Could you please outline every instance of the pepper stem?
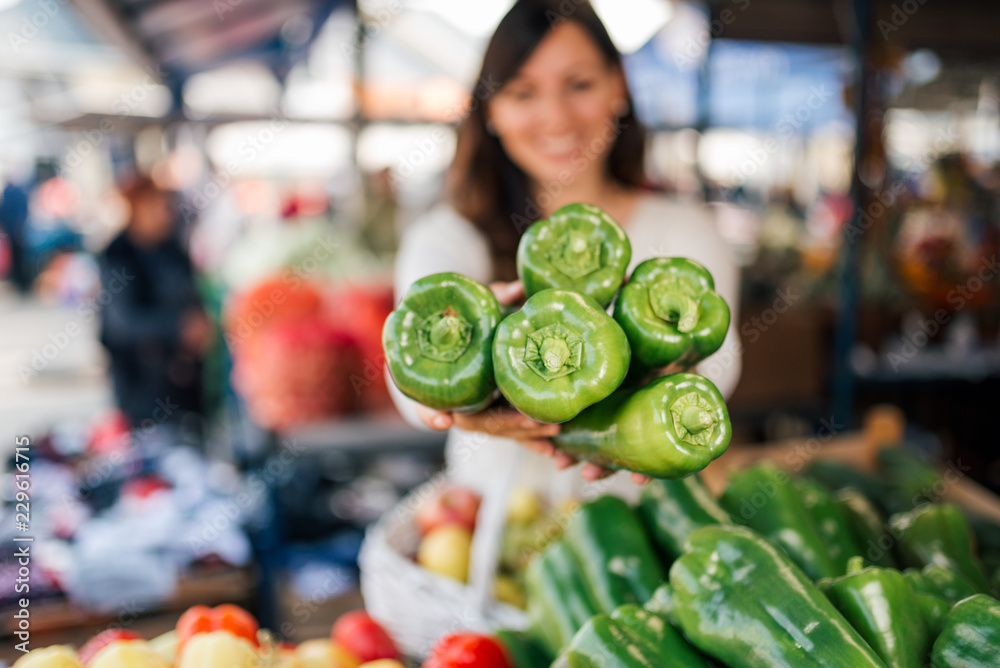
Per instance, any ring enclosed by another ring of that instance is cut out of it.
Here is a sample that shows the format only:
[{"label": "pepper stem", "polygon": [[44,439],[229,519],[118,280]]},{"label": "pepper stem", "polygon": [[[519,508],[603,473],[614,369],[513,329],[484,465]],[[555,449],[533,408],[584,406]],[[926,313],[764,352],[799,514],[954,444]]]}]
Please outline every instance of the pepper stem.
[{"label": "pepper stem", "polygon": [[549,260],[556,269],[572,279],[579,279],[595,271],[600,268],[600,244],[590,239],[587,234],[578,230],[571,229],[552,247]]},{"label": "pepper stem", "polygon": [[568,375],[580,368],[582,363],[583,342],[572,332],[556,323],[537,330],[528,336],[525,346],[524,361],[534,372],[547,381]]},{"label": "pepper stem", "polygon": [[714,421],[711,414],[697,405],[686,407],[681,414],[680,423],[690,434],[697,434],[712,426]]},{"label": "pepper stem", "polygon": [[442,314],[441,319],[436,322],[431,329],[430,336],[431,343],[437,347],[446,349],[454,347],[463,341],[463,328],[464,322],[455,310],[450,305]]},{"label": "pepper stem", "polygon": [[451,362],[459,358],[470,345],[473,326],[459,311],[449,305],[444,311],[434,313],[426,317],[416,328],[416,332],[421,353],[425,357],[443,362]]},{"label": "pepper stem", "polygon": [[853,556],[848,559],[847,566],[847,574],[852,574],[860,572],[864,569],[864,560],[862,556]]},{"label": "pepper stem", "polygon": [[718,423],[715,406],[696,391],[678,397],[672,404],[669,409],[674,431],[678,440],[691,445],[706,446],[710,444],[715,434]]},{"label": "pepper stem", "polygon": [[656,316],[669,323],[675,324],[680,332],[687,333],[694,330],[700,317],[699,306],[699,301],[687,294],[686,286],[682,285],[677,279],[669,278],[649,286],[649,296],[651,308]]},{"label": "pepper stem", "polygon": [[565,341],[559,338],[550,337],[545,339],[540,348],[540,355],[545,366],[550,371],[555,372],[561,369],[565,363],[570,358],[571,353]]}]

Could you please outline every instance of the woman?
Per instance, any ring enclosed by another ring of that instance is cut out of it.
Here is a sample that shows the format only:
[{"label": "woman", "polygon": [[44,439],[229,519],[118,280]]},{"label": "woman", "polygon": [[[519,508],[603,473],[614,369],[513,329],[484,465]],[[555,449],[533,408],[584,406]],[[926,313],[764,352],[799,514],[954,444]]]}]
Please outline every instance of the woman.
[{"label": "woman", "polygon": [[[587,202],[599,206],[623,225],[633,245],[631,268],[655,255],[684,256],[698,260],[712,272],[718,289],[733,309],[732,322],[737,322],[738,271],[705,206],[685,204],[639,190],[643,175],[645,132],[634,115],[619,53],[590,5],[542,0],[519,0],[500,23],[487,47],[477,89],[482,95],[458,129],[456,156],[449,176],[450,204],[439,206],[409,228],[402,239],[396,266],[396,292],[401,296],[414,280],[437,271],[454,271],[491,285],[501,303],[512,304],[523,298],[523,289],[516,277],[514,258],[519,237],[527,225],[572,202]],[[558,433],[559,425],[540,424],[510,408],[492,408],[474,415],[431,411],[395,393],[403,415],[435,429],[451,429],[447,455],[452,476],[473,483],[496,474],[499,463],[516,452],[515,442],[555,459],[557,467],[566,468],[575,460],[555,449],[549,439]],[[741,369],[734,324],[722,349],[717,355],[725,364],[704,365],[724,395],[732,394]],[[583,478],[593,481],[612,473],[588,462],[582,469]],[[551,475],[551,468],[534,459],[526,469]]]}]

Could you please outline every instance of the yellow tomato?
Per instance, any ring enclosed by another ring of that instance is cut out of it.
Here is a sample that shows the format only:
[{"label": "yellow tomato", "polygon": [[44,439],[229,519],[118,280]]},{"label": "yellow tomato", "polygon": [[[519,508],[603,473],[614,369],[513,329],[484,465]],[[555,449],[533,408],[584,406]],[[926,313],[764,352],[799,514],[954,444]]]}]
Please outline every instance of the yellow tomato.
[{"label": "yellow tomato", "polygon": [[171,668],[171,663],[164,658],[147,642],[143,640],[118,640],[101,649],[90,661],[89,668]]},{"label": "yellow tomato", "polygon": [[223,666],[227,668],[260,668],[261,660],[255,648],[250,642],[227,631],[214,631],[194,635],[186,643],[181,653],[178,668],[218,668]]},{"label": "yellow tomato", "polygon": [[74,649],[69,646],[57,645],[29,651],[15,662],[12,668],[82,668]]}]

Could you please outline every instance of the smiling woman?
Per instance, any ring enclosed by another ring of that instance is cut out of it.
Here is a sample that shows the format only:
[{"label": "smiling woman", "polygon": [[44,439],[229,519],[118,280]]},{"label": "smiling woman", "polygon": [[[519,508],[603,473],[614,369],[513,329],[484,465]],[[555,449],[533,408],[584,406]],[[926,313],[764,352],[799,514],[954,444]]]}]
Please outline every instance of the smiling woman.
[{"label": "smiling woman", "polygon": [[[470,113],[458,127],[454,161],[449,174],[449,199],[412,225],[403,235],[396,263],[396,289],[399,296],[421,277],[450,270],[491,286],[502,306],[516,306],[525,296],[524,286],[515,280],[517,246],[523,234],[537,220],[550,217],[564,206],[579,203],[597,206],[629,236],[632,259],[622,258],[629,270],[657,254],[693,258],[713,275],[717,292],[734,308],[732,320],[737,323],[738,273],[708,209],[700,203],[678,202],[642,189],[646,132],[636,117],[620,57],[605,28],[587,1],[518,0],[499,24],[487,46]],[[477,487],[496,474],[515,453],[518,444],[554,458],[559,469],[576,461],[550,442],[561,431],[558,424],[543,424],[512,408],[495,406],[478,413],[435,411],[397,395],[397,405],[407,418],[435,429],[455,427],[448,442],[449,469],[459,481]],[[713,364],[708,375],[725,396],[731,393],[740,373],[740,355],[732,326],[719,356],[726,364]],[[549,480],[555,471],[540,458],[529,458],[518,481],[529,487]],[[582,477],[592,481],[611,472],[590,462],[582,467]]]},{"label": "smiling woman", "polygon": [[520,1],[502,19],[486,51],[479,81],[492,82],[490,97],[475,107],[459,128],[455,160],[451,172],[451,188],[454,207],[489,239],[497,278],[514,279],[513,259],[519,236],[531,221],[559,207],[554,200],[564,203],[583,201],[598,204],[621,222],[631,211],[626,193],[641,184],[646,133],[634,115],[620,56],[590,4]]}]

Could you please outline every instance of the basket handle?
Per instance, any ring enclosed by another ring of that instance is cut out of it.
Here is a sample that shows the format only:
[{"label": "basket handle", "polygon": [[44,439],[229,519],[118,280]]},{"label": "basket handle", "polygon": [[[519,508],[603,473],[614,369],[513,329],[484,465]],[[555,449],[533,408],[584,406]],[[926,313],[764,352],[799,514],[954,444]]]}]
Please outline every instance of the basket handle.
[{"label": "basket handle", "polygon": [[470,556],[469,585],[472,591],[472,598],[475,609],[484,614],[494,598],[494,585],[499,564],[503,532],[507,517],[508,501],[521,467],[524,455],[523,448],[517,447],[512,457],[504,458],[504,467],[485,490],[477,520],[477,524]]}]

